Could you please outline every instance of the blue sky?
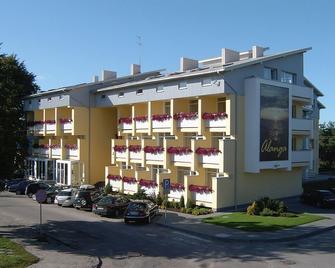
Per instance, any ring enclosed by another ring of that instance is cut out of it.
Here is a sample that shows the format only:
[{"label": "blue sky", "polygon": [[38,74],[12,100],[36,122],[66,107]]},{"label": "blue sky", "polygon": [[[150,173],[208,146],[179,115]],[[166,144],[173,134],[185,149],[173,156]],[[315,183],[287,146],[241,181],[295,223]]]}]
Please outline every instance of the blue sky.
[{"label": "blue sky", "polygon": [[[221,47],[225,47],[243,51],[250,49],[253,44],[270,47],[270,53],[312,46],[313,50],[305,53],[305,74],[326,96],[320,99],[328,108],[321,112],[321,122],[331,120],[335,121],[335,84],[334,80],[335,46],[335,36],[334,32],[335,22],[335,1],[298,1],[286,0],[278,1],[260,0],[246,1],[178,0],[160,1],[156,0],[138,1],[122,0],[118,1],[106,0],[59,0],[55,1],[35,0],[1,0],[0,33],[0,42],[3,42],[2,52],[17,54],[20,59],[24,60],[29,70],[37,75],[37,82],[43,90],[90,81],[94,74],[100,74],[102,69],[117,70],[118,76],[129,74],[131,63],[138,63],[140,53],[142,60],[142,71],[164,68],[170,71],[178,70],[179,58],[183,56],[200,59],[219,55]],[[137,36],[142,36],[142,49],[137,44]]]}]

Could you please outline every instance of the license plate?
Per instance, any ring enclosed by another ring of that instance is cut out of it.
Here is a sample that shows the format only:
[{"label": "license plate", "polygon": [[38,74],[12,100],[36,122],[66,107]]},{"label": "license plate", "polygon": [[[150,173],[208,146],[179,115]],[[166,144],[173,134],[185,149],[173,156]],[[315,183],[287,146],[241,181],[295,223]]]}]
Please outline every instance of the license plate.
[{"label": "license plate", "polygon": [[99,208],[96,209],[100,210],[104,210],[104,208],[97,207]]}]

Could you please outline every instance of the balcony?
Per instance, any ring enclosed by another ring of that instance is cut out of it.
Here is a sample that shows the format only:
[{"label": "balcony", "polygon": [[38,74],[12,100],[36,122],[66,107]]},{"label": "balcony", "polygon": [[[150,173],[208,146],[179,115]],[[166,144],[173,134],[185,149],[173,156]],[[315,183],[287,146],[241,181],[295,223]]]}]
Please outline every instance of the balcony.
[{"label": "balcony", "polygon": [[141,163],[142,161],[143,155],[141,145],[130,145],[128,146],[130,162],[135,163]]},{"label": "balcony", "polygon": [[61,129],[63,133],[65,133],[72,134],[73,130],[73,123],[72,119],[68,118],[62,118],[61,120],[60,118]]},{"label": "balcony", "polygon": [[313,120],[309,119],[297,118],[292,118],[292,130],[305,131],[311,131],[313,128]]},{"label": "balcony", "polygon": [[218,112],[220,113],[204,113],[202,116],[202,118],[205,122],[205,127],[210,129],[208,130],[213,132],[216,131],[223,131],[224,127],[225,129],[227,125],[227,119],[228,115],[227,114],[223,112],[222,113]]},{"label": "balcony", "polygon": [[74,160],[79,160],[79,150],[77,145],[75,144],[66,144],[65,147],[66,151],[66,155],[67,159]]},{"label": "balcony", "polygon": [[127,194],[133,194],[137,192],[138,190],[138,185],[137,181],[135,177],[131,177],[125,176],[123,178],[123,192]]},{"label": "balcony", "polygon": [[310,150],[300,150],[298,151],[292,151],[292,163],[310,162],[312,158],[312,151]]},{"label": "balcony", "polygon": [[172,118],[170,115],[166,114],[161,114],[163,115],[153,115],[152,118],[152,126],[153,132],[170,132],[172,128]]},{"label": "balcony", "polygon": [[192,198],[196,203],[198,205],[202,204],[206,206],[211,207],[212,206],[213,198],[213,192],[210,186],[204,186],[194,185],[192,184],[188,186],[191,193]]},{"label": "balcony", "polygon": [[198,156],[199,161],[204,167],[211,168],[219,168],[222,164],[223,166],[223,156],[222,151],[216,148],[207,148],[199,147],[198,149],[197,147],[196,153]]},{"label": "balcony", "polygon": [[128,118],[120,118],[119,121],[118,127],[119,131],[121,131],[125,133],[131,133],[132,129],[132,124],[133,122],[131,117],[126,117]]},{"label": "balcony", "polygon": [[42,157],[49,158],[49,149],[46,145],[46,147],[39,148],[39,156]]},{"label": "balcony", "polygon": [[145,154],[145,158],[147,162],[152,162],[147,164],[155,164],[158,162],[159,164],[164,161],[164,148],[159,146],[145,146],[144,150]]},{"label": "balcony", "polygon": [[167,149],[167,153],[170,154],[170,158],[172,163],[176,166],[179,166],[190,167],[194,161],[194,155],[193,151],[189,148],[185,147],[170,147]]},{"label": "balcony", "polygon": [[197,113],[196,112],[192,113],[187,113],[181,112],[174,115],[174,119],[177,120],[177,127],[183,130],[183,129],[187,131],[187,129],[194,129],[198,128],[199,124],[199,118]]},{"label": "balcony", "polygon": [[51,145],[51,158],[60,159],[61,159],[61,153],[62,149],[61,149],[60,145]]},{"label": "balcony", "polygon": [[185,191],[184,184],[178,183],[171,183],[170,194],[169,192],[168,197],[169,201],[175,200],[176,202],[180,201],[181,196],[184,196],[185,198]]},{"label": "balcony", "polygon": [[43,135],[44,133],[44,122],[40,121],[42,122],[35,122],[34,129],[34,134],[37,135]]},{"label": "balcony", "polygon": [[141,133],[147,133],[149,129],[149,124],[147,116],[136,116],[135,118],[134,116],[135,127],[135,131]]},{"label": "balcony", "polygon": [[55,134],[56,128],[56,121],[54,120],[47,120],[46,122],[45,120],[46,130],[46,134]]}]

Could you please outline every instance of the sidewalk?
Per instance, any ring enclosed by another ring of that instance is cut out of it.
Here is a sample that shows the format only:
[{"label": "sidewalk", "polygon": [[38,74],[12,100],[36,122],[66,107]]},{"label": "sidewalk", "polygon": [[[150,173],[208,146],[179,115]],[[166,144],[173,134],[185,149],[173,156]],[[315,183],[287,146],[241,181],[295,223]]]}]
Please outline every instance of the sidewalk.
[{"label": "sidewalk", "polygon": [[218,213],[200,216],[196,216],[180,213],[168,211],[167,213],[166,224],[164,218],[164,212],[156,223],[157,225],[174,230],[179,231],[205,239],[214,240],[224,242],[280,242],[291,241],[319,234],[331,230],[335,229],[335,219],[326,219],[282,230],[270,232],[248,232],[216,225],[204,223],[201,222],[202,219],[207,217],[223,215],[228,213]]}]

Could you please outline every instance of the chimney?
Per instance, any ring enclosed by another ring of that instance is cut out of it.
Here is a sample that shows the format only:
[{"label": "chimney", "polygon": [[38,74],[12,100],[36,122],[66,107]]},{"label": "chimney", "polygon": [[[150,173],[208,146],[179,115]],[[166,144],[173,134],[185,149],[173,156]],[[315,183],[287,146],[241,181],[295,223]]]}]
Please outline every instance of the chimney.
[{"label": "chimney", "polygon": [[223,47],[221,54],[222,60],[221,58],[222,64],[222,65],[236,61],[239,61],[240,56],[238,52],[230,49],[224,48]]},{"label": "chimney", "polygon": [[181,57],[180,60],[180,71],[183,72],[188,70],[192,70],[193,69],[198,68],[198,60],[188,59],[190,58]]},{"label": "chimney", "polygon": [[92,82],[94,83],[98,82],[98,78],[99,79],[97,75],[93,75],[95,76],[92,76]]},{"label": "chimney", "polygon": [[256,58],[264,56],[263,55],[263,53],[266,49],[262,47],[261,47],[254,45],[256,46],[252,46],[252,58]]},{"label": "chimney", "polygon": [[113,71],[105,70],[103,70],[101,76],[101,81],[109,80],[112,79],[116,79],[117,77],[117,73]]},{"label": "chimney", "polygon": [[141,65],[135,64],[131,64],[131,75],[133,75],[140,74],[141,72]]}]

